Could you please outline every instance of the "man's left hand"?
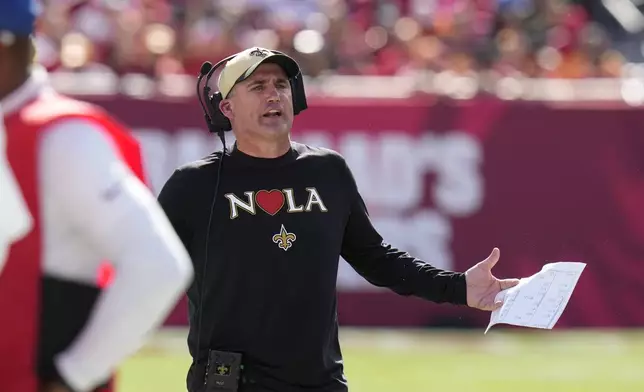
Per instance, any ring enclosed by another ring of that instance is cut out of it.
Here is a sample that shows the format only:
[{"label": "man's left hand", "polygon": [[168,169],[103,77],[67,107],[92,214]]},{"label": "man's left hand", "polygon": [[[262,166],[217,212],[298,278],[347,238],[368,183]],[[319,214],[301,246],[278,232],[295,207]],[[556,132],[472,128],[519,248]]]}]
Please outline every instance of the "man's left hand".
[{"label": "man's left hand", "polygon": [[494,248],[491,254],[484,260],[478,263],[466,271],[465,275],[467,291],[467,306],[486,311],[492,311],[502,307],[502,302],[499,301],[495,302],[496,295],[501,291],[515,286],[519,283],[519,279],[498,279],[492,274],[491,270],[498,261],[500,256],[500,252],[498,248]]}]

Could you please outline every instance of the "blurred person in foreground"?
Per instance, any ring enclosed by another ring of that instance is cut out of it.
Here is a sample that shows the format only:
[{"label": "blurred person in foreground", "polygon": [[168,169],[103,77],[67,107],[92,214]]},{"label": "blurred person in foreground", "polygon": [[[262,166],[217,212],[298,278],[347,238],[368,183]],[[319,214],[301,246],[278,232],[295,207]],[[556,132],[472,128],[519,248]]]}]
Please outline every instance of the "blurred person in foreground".
[{"label": "blurred person in foreground", "polygon": [[[32,36],[38,8],[32,0],[1,0],[0,5],[0,103],[7,134],[7,156],[33,219],[33,230],[10,248],[7,261],[0,277],[0,312],[4,321],[0,326],[0,391],[5,392],[71,392],[110,391],[114,387],[110,381],[121,362],[141,347],[147,337],[165,318],[189,284],[193,273],[188,254],[152,194],[145,186],[139,146],[123,127],[97,107],[57,94],[49,84],[47,72],[32,62],[35,57]],[[115,269],[114,281],[102,292],[97,285],[98,269],[107,259]]]},{"label": "blurred person in foreground", "polygon": [[[0,120],[0,191],[0,232],[0,274],[7,259],[8,252],[11,245],[16,241],[24,237],[33,227],[33,219],[29,211],[12,169],[6,157],[6,132],[4,127],[4,123]],[[0,106],[0,114],[3,110]]]},{"label": "blurred person in foreground", "polygon": [[[334,151],[293,142],[290,137],[294,114],[292,83],[300,69],[292,58],[261,48],[249,48],[227,62],[219,76],[218,87],[223,99],[217,108],[229,119],[236,142],[223,158],[220,189],[214,194],[222,150],[178,168],[166,183],[159,196],[161,204],[192,257],[197,277],[188,292],[190,308],[190,328],[188,343],[193,360],[187,382],[189,392],[210,391],[211,380],[223,375],[241,374],[233,389],[245,392],[294,391],[340,392],[348,389],[338,337],[336,287],[338,264],[341,256],[372,284],[389,288],[401,295],[412,295],[436,302],[445,302],[490,311],[502,305],[494,299],[498,293],[517,284],[517,279],[498,280],[490,271],[500,257],[496,247],[489,256],[463,273],[441,270],[387,244],[373,226],[351,171],[343,157]],[[209,217],[213,195],[217,197],[211,223]]]}]

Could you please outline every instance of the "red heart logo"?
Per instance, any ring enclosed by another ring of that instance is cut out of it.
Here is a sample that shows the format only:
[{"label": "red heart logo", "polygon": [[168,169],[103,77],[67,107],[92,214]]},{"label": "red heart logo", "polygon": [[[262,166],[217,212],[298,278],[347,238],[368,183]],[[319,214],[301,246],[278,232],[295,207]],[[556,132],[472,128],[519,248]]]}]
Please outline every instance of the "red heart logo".
[{"label": "red heart logo", "polygon": [[268,214],[273,215],[280,211],[284,204],[285,200],[284,196],[282,192],[274,189],[270,191],[262,190],[257,192],[255,196],[255,200],[257,205]]}]

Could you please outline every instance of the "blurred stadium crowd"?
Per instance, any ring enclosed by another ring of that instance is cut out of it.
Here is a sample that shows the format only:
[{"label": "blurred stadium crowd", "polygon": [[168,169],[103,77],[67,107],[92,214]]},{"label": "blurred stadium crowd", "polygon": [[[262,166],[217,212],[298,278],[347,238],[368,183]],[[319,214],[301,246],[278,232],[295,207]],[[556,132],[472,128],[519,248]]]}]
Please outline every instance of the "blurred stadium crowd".
[{"label": "blurred stadium crowd", "polygon": [[216,61],[243,48],[256,45],[284,51],[297,58],[307,76],[340,75],[404,75],[420,71],[451,71],[459,76],[491,71],[498,76],[574,79],[623,77],[625,66],[641,57],[641,47],[618,45],[640,35],[636,20],[630,32],[607,13],[600,1],[526,0],[45,0],[46,12],[40,23],[38,39],[38,60],[52,70],[82,71],[91,70],[108,70],[120,75],[136,73],[155,78],[178,74],[196,75],[204,60]]}]

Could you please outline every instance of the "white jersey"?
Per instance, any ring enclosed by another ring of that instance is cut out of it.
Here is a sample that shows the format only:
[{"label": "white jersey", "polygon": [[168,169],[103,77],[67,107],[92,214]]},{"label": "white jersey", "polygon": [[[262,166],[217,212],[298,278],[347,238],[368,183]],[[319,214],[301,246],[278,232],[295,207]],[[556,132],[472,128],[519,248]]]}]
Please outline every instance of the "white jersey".
[{"label": "white jersey", "polygon": [[[105,381],[121,362],[140,348],[148,334],[162,323],[192,280],[193,269],[187,252],[152,194],[122,160],[108,136],[94,123],[79,119],[60,120],[43,133],[39,154],[39,181],[43,250],[42,259],[44,275],[68,281],[95,285],[98,267],[107,259],[115,266],[116,277],[98,300],[88,324],[70,347],[56,358],[56,366],[69,385],[79,391],[88,391]],[[6,115],[11,114],[39,94],[46,94],[51,90],[45,69],[36,69],[25,84],[1,102]]]},{"label": "white jersey", "polygon": [[22,195],[21,191],[6,156],[6,137],[4,123],[2,120],[2,109],[0,106],[0,272],[1,272],[7,257],[9,249],[12,243],[20,239],[29,232],[32,227],[33,223],[32,217]]}]

